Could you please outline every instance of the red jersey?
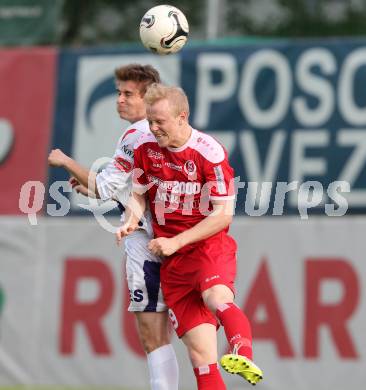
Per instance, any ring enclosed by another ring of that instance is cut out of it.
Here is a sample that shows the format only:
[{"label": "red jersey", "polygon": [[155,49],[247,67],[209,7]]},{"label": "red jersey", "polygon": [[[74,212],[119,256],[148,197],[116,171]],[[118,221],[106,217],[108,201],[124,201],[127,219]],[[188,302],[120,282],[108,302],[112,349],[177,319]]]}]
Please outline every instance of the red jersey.
[{"label": "red jersey", "polygon": [[135,169],[133,186],[139,188],[143,187],[148,191],[149,203],[153,218],[153,228],[155,237],[171,237],[194,226],[208,215],[212,208],[211,200],[226,200],[235,198],[233,170],[228,161],[227,153],[223,146],[211,136],[192,129],[192,133],[186,144],[178,148],[161,148],[152,133],[143,134],[137,141],[134,150],[134,161]]}]

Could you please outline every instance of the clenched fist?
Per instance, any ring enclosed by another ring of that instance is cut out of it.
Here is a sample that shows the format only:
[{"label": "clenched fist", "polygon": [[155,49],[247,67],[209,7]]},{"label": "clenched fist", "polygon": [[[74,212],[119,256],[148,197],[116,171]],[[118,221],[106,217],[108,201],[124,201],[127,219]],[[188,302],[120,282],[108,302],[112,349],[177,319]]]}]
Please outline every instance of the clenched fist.
[{"label": "clenched fist", "polygon": [[180,246],[178,242],[175,237],[170,238],[160,237],[155,239],[151,240],[148,246],[149,250],[154,254],[158,256],[169,256],[173,254],[178,250],[180,249]]},{"label": "clenched fist", "polygon": [[59,149],[55,149],[51,151],[48,157],[48,163],[50,166],[57,167],[62,167],[66,164],[65,163],[69,157],[65,154]]}]

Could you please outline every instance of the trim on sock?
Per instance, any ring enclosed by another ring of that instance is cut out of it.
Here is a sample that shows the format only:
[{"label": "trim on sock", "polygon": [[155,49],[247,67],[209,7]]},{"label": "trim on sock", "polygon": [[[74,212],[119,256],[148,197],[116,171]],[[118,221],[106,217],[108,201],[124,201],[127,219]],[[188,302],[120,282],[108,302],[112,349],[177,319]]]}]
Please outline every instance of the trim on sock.
[{"label": "trim on sock", "polygon": [[160,347],[147,354],[147,359],[149,364],[154,365],[160,364],[165,362],[175,357],[175,353],[172,344],[167,344],[165,345]]}]

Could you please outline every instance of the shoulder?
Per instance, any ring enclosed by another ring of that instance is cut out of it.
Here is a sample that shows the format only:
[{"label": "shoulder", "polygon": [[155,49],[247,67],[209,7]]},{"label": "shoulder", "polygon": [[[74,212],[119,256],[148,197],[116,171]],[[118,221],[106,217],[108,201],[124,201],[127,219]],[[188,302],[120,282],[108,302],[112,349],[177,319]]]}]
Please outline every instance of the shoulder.
[{"label": "shoulder", "polygon": [[194,132],[192,140],[191,147],[197,151],[204,159],[214,164],[222,162],[225,159],[227,154],[225,148],[213,137],[209,135],[193,129]]},{"label": "shoulder", "polygon": [[150,133],[149,124],[146,118],[136,122],[130,125],[132,126],[129,127],[136,129],[138,132],[143,133]]},{"label": "shoulder", "polygon": [[148,133],[140,134],[140,135],[136,141],[134,148],[135,150],[143,148],[147,146],[148,144],[155,147],[159,145],[158,144],[153,134],[149,132]]},{"label": "shoulder", "polygon": [[132,124],[126,128],[123,134],[120,138],[119,142],[122,143],[122,142],[131,143],[131,141],[137,140],[141,135],[150,132],[148,122],[145,118],[144,120],[139,121]]}]

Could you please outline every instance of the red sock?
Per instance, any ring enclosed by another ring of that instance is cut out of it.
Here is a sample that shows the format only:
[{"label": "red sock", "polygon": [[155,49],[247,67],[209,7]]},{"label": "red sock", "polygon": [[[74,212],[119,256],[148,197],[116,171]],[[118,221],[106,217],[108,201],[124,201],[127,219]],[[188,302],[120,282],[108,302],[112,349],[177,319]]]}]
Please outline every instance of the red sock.
[{"label": "red sock", "polygon": [[228,341],[232,352],[234,349],[234,345],[238,349],[234,352],[252,359],[252,339],[250,323],[244,313],[240,309],[240,308],[233,303],[227,303],[221,305],[217,308],[216,315],[224,329]]},{"label": "red sock", "polygon": [[226,390],[226,387],[221,376],[217,362],[209,365],[196,368],[194,368],[194,373],[196,377],[197,385],[197,390]]}]

